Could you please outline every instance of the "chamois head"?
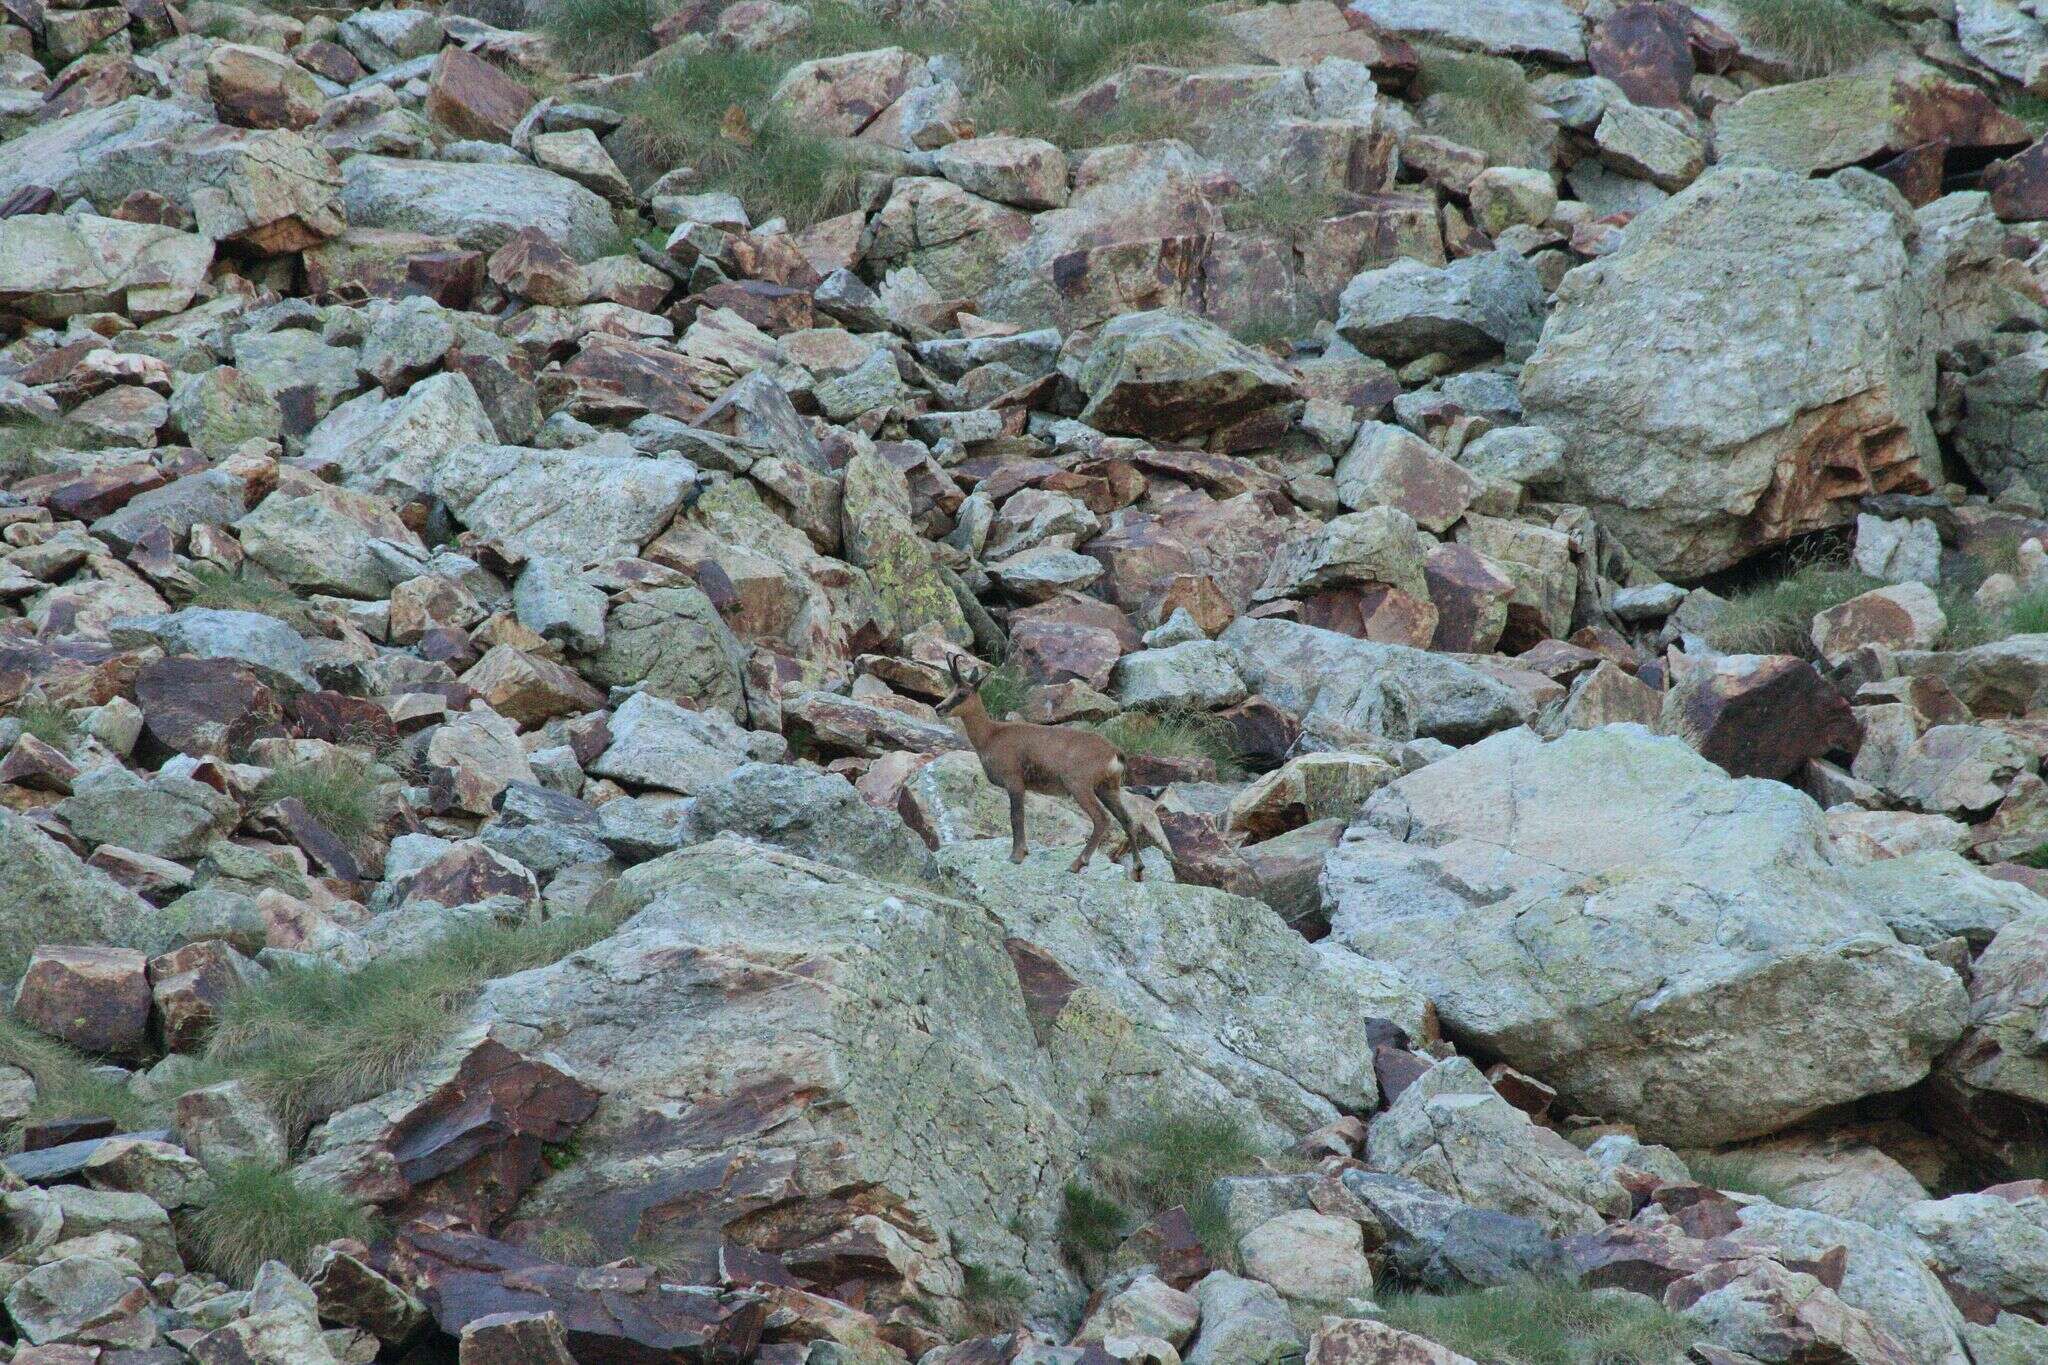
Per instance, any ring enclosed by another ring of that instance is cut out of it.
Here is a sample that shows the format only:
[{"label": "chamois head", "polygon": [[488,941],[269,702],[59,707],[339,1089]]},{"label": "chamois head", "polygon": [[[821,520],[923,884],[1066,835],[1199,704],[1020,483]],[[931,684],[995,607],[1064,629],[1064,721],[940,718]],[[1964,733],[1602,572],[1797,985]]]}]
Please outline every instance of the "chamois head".
[{"label": "chamois head", "polygon": [[971,697],[976,696],[978,687],[987,675],[987,669],[977,669],[964,676],[960,668],[958,656],[948,656],[948,671],[954,685],[946,697],[937,704],[939,714],[951,714]]}]

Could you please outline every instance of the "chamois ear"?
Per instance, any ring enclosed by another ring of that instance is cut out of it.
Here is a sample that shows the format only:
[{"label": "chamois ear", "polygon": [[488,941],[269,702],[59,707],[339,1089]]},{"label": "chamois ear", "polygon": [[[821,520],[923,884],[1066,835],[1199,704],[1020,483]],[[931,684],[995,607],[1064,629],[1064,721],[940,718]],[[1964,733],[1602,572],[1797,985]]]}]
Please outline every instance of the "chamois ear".
[{"label": "chamois ear", "polygon": [[959,667],[959,655],[950,653],[947,657],[947,670],[952,681],[957,687],[966,685],[961,675]]}]

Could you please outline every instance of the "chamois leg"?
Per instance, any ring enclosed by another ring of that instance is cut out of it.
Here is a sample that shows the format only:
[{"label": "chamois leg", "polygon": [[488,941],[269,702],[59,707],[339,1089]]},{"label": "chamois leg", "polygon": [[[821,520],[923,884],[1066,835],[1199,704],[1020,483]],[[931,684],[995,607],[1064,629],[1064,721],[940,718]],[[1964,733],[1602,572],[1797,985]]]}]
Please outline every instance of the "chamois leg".
[{"label": "chamois leg", "polygon": [[1071,789],[1070,794],[1082,811],[1091,821],[1091,832],[1081,852],[1069,869],[1074,873],[1080,873],[1109,831],[1109,817],[1102,803],[1092,791],[1085,788]]},{"label": "chamois leg", "polygon": [[1143,874],[1140,837],[1122,797],[1121,789],[1115,783],[1107,783],[1096,789],[1096,794],[1104,806],[1122,828],[1131,860],[1130,872],[1133,881],[1143,881]]},{"label": "chamois leg", "polygon": [[1012,789],[1008,794],[1012,841],[1011,862],[1022,863],[1027,857],[1025,811],[1025,791]]}]

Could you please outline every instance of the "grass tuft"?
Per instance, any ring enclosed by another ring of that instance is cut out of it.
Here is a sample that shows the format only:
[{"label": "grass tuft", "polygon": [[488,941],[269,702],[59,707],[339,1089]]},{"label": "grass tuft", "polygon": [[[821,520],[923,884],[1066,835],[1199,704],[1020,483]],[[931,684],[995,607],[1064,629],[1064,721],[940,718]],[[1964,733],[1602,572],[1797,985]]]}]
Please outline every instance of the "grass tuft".
[{"label": "grass tuft", "polygon": [[977,1335],[993,1335],[1013,1329],[1022,1321],[1030,1296],[1029,1283],[1019,1274],[967,1263],[962,1263],[964,1289],[962,1300],[968,1327]]},{"label": "grass tuft", "polygon": [[576,1266],[596,1266],[604,1261],[602,1246],[595,1234],[579,1223],[563,1221],[549,1224],[535,1235],[530,1244],[534,1252],[560,1264]]},{"label": "grass tuft", "polygon": [[1526,156],[1541,127],[1537,103],[1520,66],[1507,58],[1433,50],[1423,51],[1415,89],[1422,97],[1436,97],[1431,113],[1435,131],[1452,140],[1482,151],[1498,162],[1513,163]]},{"label": "grass tuft", "polygon": [[193,564],[188,572],[198,587],[187,605],[202,608],[260,613],[282,620],[304,635],[313,629],[305,606],[287,586],[260,576],[251,576],[247,571],[233,572],[211,564]]},{"label": "grass tuft", "polygon": [[1770,1174],[1766,1164],[1753,1155],[1739,1152],[1695,1154],[1687,1159],[1687,1167],[1698,1183],[1726,1193],[1753,1195],[1781,1204],[1785,1202],[1792,1183]]},{"label": "grass tuft", "polygon": [[[971,0],[949,16],[895,26],[849,0],[828,0],[812,7],[812,22],[803,34],[771,49],[685,54],[663,64],[617,100],[627,120],[620,133],[630,157],[651,170],[688,164],[699,172],[704,188],[736,193],[758,220],[780,215],[798,228],[855,208],[861,160],[851,143],[791,125],[770,108],[769,97],[788,68],[804,60],[896,45],[924,55],[955,54],[967,68],[977,130],[1043,137],[1071,148],[1173,132],[1176,115],[1138,104],[1099,118],[1077,113],[1064,98],[1132,62],[1179,60],[1221,46],[1220,30],[1186,0],[1103,0],[1073,6],[1050,0]],[[635,33],[630,15],[641,0],[557,0],[548,22],[559,47],[579,64],[649,55],[621,44]],[[582,56],[585,34],[596,57]]]},{"label": "grass tuft", "polygon": [[423,953],[379,959],[352,973],[324,964],[279,968],[266,981],[228,997],[206,1055],[208,1062],[242,1078],[273,1108],[290,1133],[297,1134],[319,1118],[394,1087],[443,1043],[460,1013],[488,980],[557,961],[607,936],[618,922],[610,913],[595,912],[511,926],[490,921],[464,923]]},{"label": "grass tuft", "polygon": [[1808,564],[1785,577],[1736,593],[1705,631],[1707,641],[1715,650],[1735,654],[1780,654],[1815,657],[1810,633],[1815,615],[1882,585],[1882,581],[1854,570],[1823,563]]},{"label": "grass tuft", "polygon": [[[36,1095],[24,1123],[91,1117],[110,1118],[125,1132],[150,1128],[165,1116],[161,1110],[114,1078],[94,1071],[95,1060],[0,1013],[0,1063],[26,1071],[36,1083]],[[8,1135],[7,1147],[11,1150],[20,1147],[19,1126]]]},{"label": "grass tuft", "polygon": [[1802,75],[1818,76],[1848,68],[1893,43],[1895,36],[1887,22],[1856,0],[1727,0],[1743,33],[1765,47],[1784,54]]},{"label": "grass tuft", "polygon": [[978,686],[978,695],[991,716],[1000,720],[1015,714],[1023,704],[1029,686],[1020,668],[1009,662],[991,671]]},{"label": "grass tuft", "polygon": [[2021,594],[2006,606],[2002,613],[2004,629],[1997,638],[2013,634],[2037,634],[2048,633],[2048,589],[2035,589]]},{"label": "grass tuft", "polygon": [[324,757],[280,767],[261,783],[257,799],[264,804],[296,797],[328,831],[359,854],[378,828],[380,807],[379,790],[384,780],[373,763],[340,750]]},{"label": "grass tuft", "polygon": [[307,1273],[312,1252],[338,1237],[369,1241],[377,1235],[377,1221],[362,1207],[339,1192],[299,1181],[290,1171],[256,1163],[239,1163],[215,1175],[213,1197],[186,1221],[182,1243],[196,1265],[235,1284],[246,1285],[266,1261],[282,1261],[299,1274]]},{"label": "grass tuft", "polygon": [[655,51],[654,26],[663,16],[652,0],[553,0],[542,17],[540,28],[555,55],[579,71],[617,72],[651,55]]},{"label": "grass tuft", "polygon": [[1062,1207],[1056,1230],[1058,1241],[1071,1259],[1082,1262],[1111,1253],[1135,1225],[1131,1214],[1120,1203],[1080,1181],[1070,1181],[1062,1191]]},{"label": "grass tuft", "polygon": [[1126,711],[1093,727],[1126,754],[1175,759],[1209,759],[1215,763],[1218,780],[1234,780],[1243,775],[1244,769],[1232,728],[1218,716],[1188,708],[1177,708],[1158,712]]},{"label": "grass tuft", "polygon": [[1213,1255],[1228,1257],[1228,1225],[1212,1193],[1218,1179],[1299,1167],[1297,1163],[1269,1151],[1253,1139],[1241,1123],[1224,1115],[1189,1115],[1160,1115],[1135,1122],[1119,1130],[1096,1157],[1104,1184],[1126,1204],[1145,1210],[1147,1217],[1178,1205],[1186,1209],[1200,1239]]},{"label": "grass tuft", "polygon": [[1699,1329],[1648,1297],[1617,1290],[1589,1291],[1556,1281],[1530,1281],[1500,1288],[1448,1295],[1390,1294],[1380,1299],[1384,1322],[1490,1365],[1680,1365]]},{"label": "grass tuft", "polygon": [[69,709],[40,697],[30,697],[20,702],[11,713],[21,724],[24,732],[58,749],[64,749],[80,735],[80,727]]}]

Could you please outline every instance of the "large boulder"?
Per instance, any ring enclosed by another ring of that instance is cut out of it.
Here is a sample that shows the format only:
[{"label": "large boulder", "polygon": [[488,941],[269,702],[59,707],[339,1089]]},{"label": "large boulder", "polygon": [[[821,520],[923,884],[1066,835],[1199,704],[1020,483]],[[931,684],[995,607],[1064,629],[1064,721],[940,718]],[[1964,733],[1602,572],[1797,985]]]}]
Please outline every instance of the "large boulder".
[{"label": "large boulder", "polygon": [[1400,645],[1376,643],[1281,619],[1238,617],[1218,639],[1238,652],[1239,670],[1249,688],[1302,718],[1305,728],[1333,741],[1362,737],[1402,740],[1428,736],[1454,743],[1469,741],[1531,719],[1533,707],[1524,696],[1493,677],[1455,659]]},{"label": "large boulder", "polygon": [[118,309],[145,321],[189,307],[213,260],[213,244],[200,235],[93,215],[21,215],[0,221],[0,306],[40,322],[57,324],[73,314]]},{"label": "large boulder", "polygon": [[[560,962],[487,985],[471,1023],[512,1025],[603,1093],[596,1112],[577,1134],[577,1159],[528,1193],[505,1232],[515,1239],[548,1226],[578,1225],[611,1257],[652,1240],[674,1258],[673,1279],[706,1284],[743,1248],[761,1273],[820,1288],[864,1282],[869,1311],[942,1313],[963,1286],[954,1259],[1028,1275],[1048,1300],[1078,1305],[1050,1237],[1065,1182],[1084,1159],[1093,1102],[1110,1114],[1144,1114],[1153,1103],[1208,1104],[1273,1138],[1316,1116],[1371,1105],[1374,1093],[1363,1016],[1400,1004],[1346,991],[1345,984],[1390,980],[1370,964],[1331,965],[1262,907],[1198,888],[1133,888],[1112,868],[1078,880],[1046,868],[1011,869],[998,846],[963,846],[963,871],[1002,874],[1003,903],[986,907],[882,882],[726,836],[627,871],[616,893],[631,917],[615,935]],[[1140,978],[1155,983],[1168,960],[1190,983],[1173,1001],[1138,996]],[[1309,1046],[1300,1037],[1304,1009],[1319,1021]],[[1071,938],[1040,945],[1031,925]],[[1402,1010],[1414,1028],[1421,1002],[1410,994]]]},{"label": "large boulder", "polygon": [[1569,273],[1520,384],[1526,417],[1566,438],[1562,471],[1543,491],[1590,507],[1601,524],[1667,576],[1696,576],[1729,566],[1755,548],[1850,519],[1862,494],[1924,488],[1937,462],[1928,413],[1933,397],[1933,353],[1928,341],[1928,299],[1902,235],[1909,220],[1859,185],[1812,181],[1771,170],[1719,168],[1631,224],[1620,250]]},{"label": "large boulder", "polygon": [[1794,789],[1762,779],[1732,779],[1680,743],[1635,725],[1611,725],[1543,741],[1526,728],[1495,736],[1399,780],[1371,797],[1326,867],[1324,889],[1333,937],[1400,969],[1433,999],[1453,1037],[1554,1085],[1573,1109],[1635,1123],[1647,1140],[1709,1145],[1774,1131],[1824,1106],[1913,1085],[1963,1029],[1967,997],[1953,972],[1899,941],[1833,862],[1820,809]]},{"label": "large boulder", "polygon": [[201,235],[266,254],[302,251],[340,234],[350,222],[343,210],[341,171],[327,151],[306,135],[283,129],[259,130],[209,125],[178,128],[158,138],[136,140],[106,149],[81,168],[81,190],[98,202],[113,204],[138,191],[148,191],[190,211]]},{"label": "large boulder", "polygon": [[1524,354],[1535,344],[1543,325],[1544,289],[1534,267],[1517,252],[1504,250],[1468,257],[1439,268],[1405,257],[1385,266],[1358,274],[1343,291],[1336,323],[1338,332],[1360,351],[1399,364],[1435,353],[1464,356],[1502,351]]},{"label": "large boulder", "polygon": [[698,474],[690,462],[581,451],[556,451],[497,445],[464,445],[448,452],[433,469],[433,490],[465,526],[523,556],[561,558],[581,565],[636,554],[668,524]]},{"label": "large boulder", "polygon": [[1347,12],[1373,25],[1418,42],[1568,63],[1584,62],[1587,54],[1583,15],[1563,0],[1501,0],[1481,8],[1458,0],[1350,0]]},{"label": "large boulder", "polygon": [[607,253],[617,234],[610,208],[602,197],[562,176],[525,164],[412,161],[364,154],[351,157],[342,165],[342,200],[352,227],[392,229],[451,237],[468,249],[497,250],[522,228],[535,227],[583,262]]},{"label": "large boulder", "polygon": [[1263,353],[1242,344],[1214,324],[1170,309],[1123,315],[1102,328],[1080,370],[1077,383],[1089,400],[1080,417],[1101,430],[1165,440],[1221,426],[1287,398],[1294,389],[1292,378]]}]

